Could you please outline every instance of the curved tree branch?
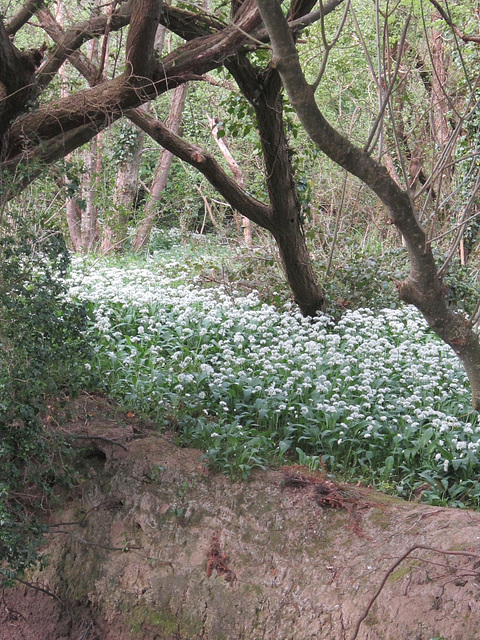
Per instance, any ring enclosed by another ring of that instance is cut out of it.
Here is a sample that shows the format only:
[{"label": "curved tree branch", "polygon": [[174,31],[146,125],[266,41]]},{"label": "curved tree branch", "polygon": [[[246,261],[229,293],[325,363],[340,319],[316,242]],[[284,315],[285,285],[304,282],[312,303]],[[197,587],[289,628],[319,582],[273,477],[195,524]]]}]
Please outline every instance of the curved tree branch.
[{"label": "curved tree branch", "polygon": [[272,63],[278,69],[290,100],[308,135],[329,158],[366,184],[382,201],[392,222],[402,234],[409,254],[411,269],[408,278],[398,285],[399,297],[407,303],[413,304],[421,311],[431,328],[452,348],[463,363],[471,384],[474,408],[480,409],[480,345],[477,334],[473,330],[470,322],[461,314],[454,312],[445,301],[445,289],[438,275],[431,247],[422,228],[417,221],[416,213],[408,193],[400,188],[391,177],[385,167],[376,161],[367,153],[354,145],[330,125],[321,112],[316,102],[313,89],[307,82],[302,71],[294,41],[278,0],[256,0],[264,22],[269,32],[274,52]]},{"label": "curved tree branch", "polygon": [[233,207],[257,224],[271,231],[272,227],[271,216],[272,212],[271,207],[259,201],[251,196],[236,183],[222,168],[212,155],[201,148],[185,141],[173,133],[160,121],[140,110],[133,110],[126,113],[127,117],[163,147],[201,172],[214,187],[229,203]]}]

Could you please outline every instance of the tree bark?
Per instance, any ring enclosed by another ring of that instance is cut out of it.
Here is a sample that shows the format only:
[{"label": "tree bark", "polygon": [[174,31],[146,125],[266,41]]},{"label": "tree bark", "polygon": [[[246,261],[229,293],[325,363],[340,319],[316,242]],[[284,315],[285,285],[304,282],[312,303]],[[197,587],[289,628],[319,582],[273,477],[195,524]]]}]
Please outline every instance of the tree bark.
[{"label": "tree bark", "polygon": [[[45,17],[44,8],[38,15],[39,21],[53,40],[57,42],[57,46],[39,70],[36,80],[38,87],[42,89],[49,84],[67,58],[71,57],[84,43],[93,38],[103,35],[108,25],[111,31],[117,30],[129,24],[131,20],[133,1],[121,4],[111,16],[101,15],[75,25],[66,31],[59,42],[44,26]],[[133,15],[138,16],[140,7],[138,7]]]},{"label": "tree bark", "polygon": [[[218,124],[213,117],[207,116],[210,128],[215,141],[232,172],[234,178],[239,186],[244,190],[245,184],[243,172],[231,153],[224,136],[219,138],[218,133]],[[238,211],[234,211],[235,216],[239,233],[243,228],[243,238],[246,245],[251,247],[252,241],[252,233],[250,221],[247,217],[243,216]]]},{"label": "tree bark", "polygon": [[135,82],[140,85],[145,82],[149,82],[152,77],[157,66],[154,54],[155,50],[154,45],[162,7],[162,0],[135,0],[135,9],[141,15],[141,19],[132,20],[129,28],[126,46],[127,75],[135,78]]},{"label": "tree bark", "polygon": [[244,55],[240,55],[225,64],[234,77],[240,89],[255,110],[265,166],[265,178],[272,210],[270,222],[273,234],[276,240],[285,274],[295,300],[304,315],[313,316],[324,307],[324,295],[313,270],[303,230],[301,208],[291,164],[291,153],[286,136],[283,115],[283,105],[282,88],[280,77],[275,69],[270,69],[257,73]]},{"label": "tree bark", "polygon": [[385,205],[389,218],[402,234],[409,254],[411,270],[407,279],[398,285],[400,299],[418,308],[434,331],[451,347],[463,363],[471,384],[474,409],[480,409],[480,342],[469,321],[462,314],[456,313],[447,306],[445,299],[445,289],[439,278],[431,248],[423,230],[417,222],[415,210],[407,192],[402,190],[390,176],[385,168],[339,133],[327,122],[316,103],[313,89],[306,81],[300,65],[297,51],[279,4],[276,0],[256,0],[271,39],[274,53],[273,63],[279,71],[291,102],[308,135],[328,157],[369,186]]},{"label": "tree bark", "polygon": [[[197,38],[171,53],[160,63],[147,56],[148,62],[133,53],[134,46],[141,46],[144,53],[155,43],[148,44],[134,34],[129,43],[129,71],[119,77],[61,100],[55,101],[18,120],[10,127],[4,167],[5,178],[16,173],[20,164],[29,164],[29,171],[24,171],[20,184],[2,194],[2,201],[7,200],[41,173],[43,165],[50,163],[88,141],[94,135],[120,117],[126,110],[150,100],[162,93],[199,76],[207,71],[220,65],[227,58],[239,51],[249,38],[248,34],[258,26],[260,19],[254,0],[246,0],[235,23],[225,26],[222,30],[206,36]],[[149,18],[142,14],[142,3],[134,3],[130,23],[135,26],[136,22],[146,27],[145,33],[150,34],[148,27]],[[139,81],[135,81],[135,73],[141,74],[146,70],[153,76],[147,80],[142,76]],[[0,49],[5,40],[0,32]]]},{"label": "tree bark", "polygon": [[78,205],[77,198],[67,196],[65,204],[66,210],[66,219],[72,245],[75,252],[80,252],[83,248],[81,226],[82,216],[82,212]]},{"label": "tree bark", "polygon": [[[65,43],[67,36],[63,29],[63,20],[57,21],[55,17],[47,9],[43,8],[36,12],[37,21],[50,38],[58,45]],[[87,81],[90,86],[94,86],[97,73],[96,68],[81,51],[73,50],[68,57],[70,62],[83,76]],[[43,67],[37,76],[37,84],[42,81],[44,87],[48,83],[43,79],[46,75]],[[59,71],[61,73],[63,68],[62,65],[66,58],[62,58],[62,62]],[[49,78],[52,79],[55,75],[53,72]]]},{"label": "tree bark", "polygon": [[[173,160],[173,154],[164,148],[158,162],[154,178],[146,205],[144,217],[139,225],[134,242],[134,248],[137,251],[144,247],[148,241],[152,230],[158,215],[158,206],[161,199],[162,193],[166,185]],[[179,133],[187,92],[187,85],[181,85],[173,91],[172,101],[169,115],[166,122],[166,126],[175,135]]]},{"label": "tree bark", "polygon": [[84,186],[84,193],[85,209],[82,213],[81,224],[82,249],[88,252],[93,249],[97,241],[97,210],[95,204],[96,180],[97,148],[98,138],[94,136],[86,152],[86,183]]},{"label": "tree bark", "polygon": [[28,21],[42,6],[44,4],[44,0],[27,0],[27,2],[22,6],[8,23],[6,26],[7,33],[11,36],[15,35]]},{"label": "tree bark", "polygon": [[0,17],[0,144],[2,138],[6,133],[12,120],[25,110],[28,100],[33,97],[35,84],[35,70],[40,63],[43,55],[40,50],[32,50],[28,52],[20,52],[14,45]]},{"label": "tree bark", "polygon": [[128,217],[133,208],[138,189],[138,181],[144,143],[144,132],[135,128],[135,140],[128,158],[122,163],[118,169],[113,200],[113,210],[110,215],[109,219],[105,220],[102,226],[102,252],[107,253],[113,250],[121,250],[127,237]]}]

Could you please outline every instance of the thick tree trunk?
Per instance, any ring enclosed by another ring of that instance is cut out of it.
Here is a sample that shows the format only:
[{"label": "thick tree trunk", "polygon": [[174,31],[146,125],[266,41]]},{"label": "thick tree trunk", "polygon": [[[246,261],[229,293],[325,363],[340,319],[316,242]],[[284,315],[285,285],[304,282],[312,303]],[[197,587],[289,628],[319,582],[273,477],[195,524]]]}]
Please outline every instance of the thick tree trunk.
[{"label": "thick tree trunk", "polygon": [[[154,178],[146,205],[144,218],[139,224],[134,243],[134,247],[137,251],[144,247],[148,240],[158,215],[158,208],[164,188],[165,188],[173,159],[173,154],[169,151],[164,149],[161,154],[156,170]],[[166,122],[166,126],[175,134],[179,133],[187,92],[187,85],[181,85],[173,91],[171,107],[169,115]]]},{"label": "thick tree trunk", "polygon": [[298,220],[290,224],[288,228],[273,233],[276,240],[285,274],[296,303],[304,316],[315,316],[324,308],[325,300],[323,292],[319,287],[312,267],[310,255],[307,248],[303,231]]},{"label": "thick tree trunk", "polygon": [[370,155],[357,147],[331,127],[318,108],[312,87],[307,83],[300,65],[297,51],[279,4],[274,0],[256,0],[271,38],[274,54],[273,62],[279,71],[291,102],[308,135],[328,157],[364,182],[384,203],[390,220],[401,232],[409,254],[411,269],[409,277],[398,286],[400,298],[418,308],[434,331],[453,349],[463,363],[471,384],[474,409],[480,409],[480,346],[477,335],[469,322],[462,314],[455,313],[446,305],[445,290],[439,278],[431,247],[423,230],[417,222],[415,210],[407,192],[400,189],[384,167],[372,159]]},{"label": "thick tree trunk", "polygon": [[242,92],[255,110],[265,165],[265,178],[272,210],[270,222],[273,234],[277,242],[283,268],[295,300],[304,315],[314,315],[324,308],[324,295],[313,270],[303,230],[301,208],[290,159],[291,153],[286,136],[283,115],[282,81],[274,68],[261,73],[256,72],[245,56],[241,55],[225,64],[234,77]]}]

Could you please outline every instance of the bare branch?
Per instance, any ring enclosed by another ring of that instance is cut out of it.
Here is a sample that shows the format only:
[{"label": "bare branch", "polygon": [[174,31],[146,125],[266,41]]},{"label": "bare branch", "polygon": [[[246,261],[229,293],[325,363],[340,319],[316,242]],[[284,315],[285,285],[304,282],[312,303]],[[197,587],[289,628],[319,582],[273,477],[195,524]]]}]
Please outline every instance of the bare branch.
[{"label": "bare branch", "polygon": [[480,36],[470,36],[462,33],[454,23],[449,15],[438,2],[437,0],[428,0],[435,8],[446,23],[452,30],[462,41],[467,42],[472,42],[480,44]]},{"label": "bare branch", "polygon": [[423,545],[414,545],[409,549],[389,568],[376,592],[369,602],[363,614],[357,621],[354,632],[350,640],[357,640],[359,630],[362,623],[366,618],[368,614],[384,587],[389,577],[398,566],[414,551],[418,549],[421,549],[445,555],[465,556],[477,559],[480,559],[480,555],[471,552],[453,551],[438,549]]},{"label": "bare branch", "polygon": [[390,84],[383,98],[378,114],[363,150],[368,153],[375,135],[375,133],[383,118],[384,113],[394,89],[395,84],[398,77],[404,47],[407,33],[411,18],[411,15],[409,14],[406,21],[398,50],[398,55],[394,72],[390,82]]},{"label": "bare branch", "polygon": [[27,0],[27,1],[6,25],[6,31],[11,36],[15,35],[27,22],[44,4],[44,0]]}]

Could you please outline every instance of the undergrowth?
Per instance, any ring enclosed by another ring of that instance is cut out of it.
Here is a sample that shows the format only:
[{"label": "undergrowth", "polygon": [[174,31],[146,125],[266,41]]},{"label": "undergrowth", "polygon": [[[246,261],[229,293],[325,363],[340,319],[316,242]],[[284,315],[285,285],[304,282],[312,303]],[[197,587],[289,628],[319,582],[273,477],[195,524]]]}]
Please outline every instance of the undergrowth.
[{"label": "undergrowth", "polygon": [[71,471],[65,458],[68,448],[61,438],[44,429],[40,418],[48,399],[73,391],[85,382],[84,367],[90,352],[85,341],[86,315],[83,305],[67,299],[64,279],[69,258],[63,241],[55,236],[39,238],[31,230],[13,225],[3,229],[0,245],[0,583],[6,584],[36,562],[44,527],[38,514],[41,506],[55,483],[61,479],[68,481]]},{"label": "undergrowth", "polygon": [[[309,320],[301,317],[289,303],[280,310],[261,301],[257,294],[237,291],[229,284],[206,288],[192,282],[190,265],[175,252],[151,254],[143,263],[121,268],[98,262],[92,270],[83,260],[77,260],[71,283],[71,295],[92,305],[92,327],[102,335],[92,364],[100,379],[104,379],[104,390],[130,408],[149,413],[161,427],[174,431],[180,443],[202,448],[210,466],[236,477],[247,477],[253,468],[296,462],[313,469],[321,465],[352,479],[360,479],[408,498],[419,491],[430,504],[480,506],[478,445],[480,434],[476,413],[471,411],[467,378],[453,353],[431,332],[415,309],[402,307],[374,312],[367,308],[348,311],[335,323],[328,314]],[[205,258],[214,270],[225,259]]]}]

